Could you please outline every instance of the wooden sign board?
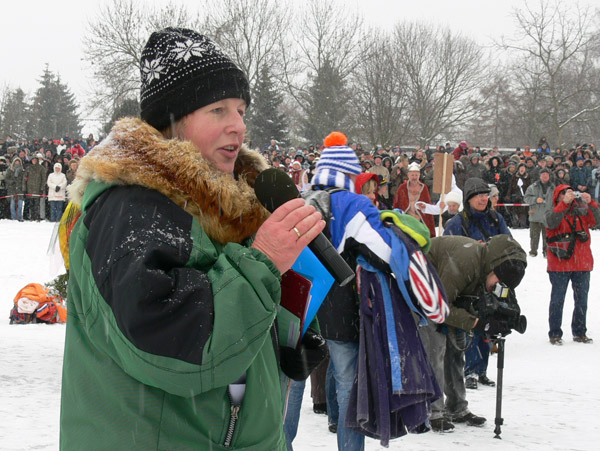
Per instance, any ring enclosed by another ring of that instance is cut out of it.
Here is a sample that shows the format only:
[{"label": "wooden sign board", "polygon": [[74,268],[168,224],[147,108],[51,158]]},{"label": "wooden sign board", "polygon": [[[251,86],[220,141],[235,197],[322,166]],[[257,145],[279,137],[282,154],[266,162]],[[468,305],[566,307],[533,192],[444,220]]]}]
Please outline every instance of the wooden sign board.
[{"label": "wooden sign board", "polygon": [[437,152],[434,156],[434,165],[433,192],[439,194],[444,194],[451,191],[454,158],[452,154],[449,154]]}]

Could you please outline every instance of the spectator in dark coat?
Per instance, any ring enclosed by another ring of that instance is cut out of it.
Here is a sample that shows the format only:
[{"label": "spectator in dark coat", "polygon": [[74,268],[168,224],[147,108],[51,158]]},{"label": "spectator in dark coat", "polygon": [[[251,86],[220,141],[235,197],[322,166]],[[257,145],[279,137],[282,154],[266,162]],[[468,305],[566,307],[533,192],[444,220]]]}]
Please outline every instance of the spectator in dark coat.
[{"label": "spectator in dark coat", "polygon": [[[525,192],[531,183],[531,179],[529,175],[525,164],[520,164],[517,169],[510,182],[509,188],[506,196],[510,203],[520,204],[524,203]],[[512,220],[511,221],[512,227],[519,228],[526,228],[528,219],[527,207],[515,206],[511,206],[509,211],[510,211]]]},{"label": "spectator in dark coat", "polygon": [[10,168],[5,172],[5,182],[7,191],[7,195],[10,199],[10,205],[11,219],[14,220],[23,221],[23,199],[25,176],[21,159],[16,157],[12,160]]},{"label": "spectator in dark coat", "polygon": [[499,156],[492,156],[488,161],[489,167],[486,171],[483,178],[488,184],[494,184],[499,187],[500,182],[501,174],[504,169],[504,164],[502,160]]},{"label": "spectator in dark coat", "polygon": [[465,165],[466,179],[475,177],[483,179],[487,171],[486,167],[479,162],[481,157],[479,153],[474,152],[470,155],[466,164]]},{"label": "spectator in dark coat", "polygon": [[588,169],[584,167],[584,157],[577,157],[576,164],[571,168],[569,172],[570,180],[570,184],[573,190],[581,192],[588,192],[588,193],[592,191],[592,186],[591,173]]},{"label": "spectator in dark coat", "polygon": [[45,192],[47,176],[46,173],[46,168],[40,164],[41,154],[35,154],[32,158],[31,163],[25,170],[25,193],[28,194],[26,201],[29,205],[29,216],[27,219],[39,221],[41,219],[41,215],[40,211],[41,205],[45,207],[45,202],[41,204],[41,197]]}]

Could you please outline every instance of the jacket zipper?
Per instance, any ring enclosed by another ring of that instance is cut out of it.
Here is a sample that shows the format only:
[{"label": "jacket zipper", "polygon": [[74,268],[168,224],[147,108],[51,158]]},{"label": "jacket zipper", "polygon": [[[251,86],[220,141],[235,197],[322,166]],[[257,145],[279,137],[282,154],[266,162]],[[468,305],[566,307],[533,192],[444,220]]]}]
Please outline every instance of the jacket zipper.
[{"label": "jacket zipper", "polygon": [[235,404],[231,396],[228,391],[228,395],[231,403],[231,410],[229,424],[225,440],[223,444],[225,448],[230,448],[231,446],[237,422],[239,418],[240,404]]}]

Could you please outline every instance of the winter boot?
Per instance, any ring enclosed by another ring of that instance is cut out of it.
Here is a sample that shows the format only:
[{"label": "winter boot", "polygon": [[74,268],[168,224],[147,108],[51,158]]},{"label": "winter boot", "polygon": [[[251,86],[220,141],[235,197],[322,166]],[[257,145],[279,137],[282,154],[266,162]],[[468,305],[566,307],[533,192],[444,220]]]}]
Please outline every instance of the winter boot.
[{"label": "winter boot", "polygon": [[448,432],[452,431],[455,427],[454,424],[447,418],[443,417],[442,418],[438,418],[430,420],[430,424],[433,431],[438,432]]},{"label": "winter boot", "polygon": [[478,387],[477,375],[470,375],[466,377],[465,383],[465,387],[468,389],[477,389]]},{"label": "winter boot", "polygon": [[453,421],[456,423],[465,423],[470,426],[480,426],[484,424],[487,420],[484,417],[478,416],[470,412],[460,417],[453,417]]},{"label": "winter boot", "polygon": [[577,336],[573,338],[574,342],[589,344],[593,343],[593,339],[590,338],[585,335],[581,336]]},{"label": "winter boot", "polygon": [[327,414],[327,404],[325,403],[316,403],[318,404],[313,404],[313,409],[314,413],[319,414]]},{"label": "winter boot", "polygon": [[496,386],[495,382],[488,378],[487,375],[484,374],[479,376],[479,383],[487,386],[494,387]]}]

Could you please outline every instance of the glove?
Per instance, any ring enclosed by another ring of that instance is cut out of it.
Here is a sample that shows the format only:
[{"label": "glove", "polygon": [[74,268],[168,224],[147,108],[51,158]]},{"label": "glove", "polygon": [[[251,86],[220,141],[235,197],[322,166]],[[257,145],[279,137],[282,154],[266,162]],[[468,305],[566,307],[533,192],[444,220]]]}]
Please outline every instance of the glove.
[{"label": "glove", "polygon": [[476,325],[474,329],[488,336],[504,335],[508,335],[511,331],[511,330],[506,321],[499,320],[494,318],[480,318]]},{"label": "glove", "polygon": [[298,349],[284,346],[280,347],[280,361],[283,372],[290,378],[296,381],[301,381],[307,379],[312,372],[329,354],[326,342],[322,336],[313,329],[308,328]]},{"label": "glove", "polygon": [[55,188],[55,192],[59,192],[60,190],[60,186],[56,186]]}]

